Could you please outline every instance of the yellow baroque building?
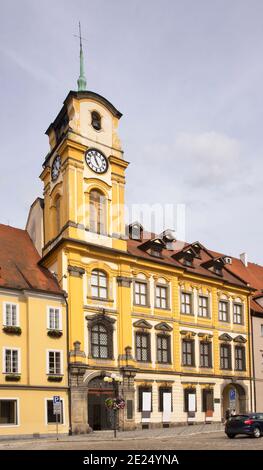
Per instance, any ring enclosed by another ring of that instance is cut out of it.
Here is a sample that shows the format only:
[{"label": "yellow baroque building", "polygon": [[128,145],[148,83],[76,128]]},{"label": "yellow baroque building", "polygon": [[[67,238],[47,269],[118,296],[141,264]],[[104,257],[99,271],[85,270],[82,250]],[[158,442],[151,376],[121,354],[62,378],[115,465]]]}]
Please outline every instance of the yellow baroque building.
[{"label": "yellow baroque building", "polygon": [[[47,131],[50,143],[50,151],[44,161],[41,177],[44,187],[44,201],[37,200],[31,208],[27,229],[42,257],[41,264],[53,272],[68,295],[69,375],[70,422],[72,433],[112,427],[111,413],[105,411],[105,399],[119,393],[126,400],[126,408],[119,413],[119,425],[123,430],[139,427],[167,426],[188,422],[220,421],[226,410],[234,403],[237,410],[252,409],[249,320],[250,286],[230,270],[230,260],[222,255],[215,255],[197,242],[178,248],[169,231],[158,236],[146,233],[139,223],[131,224],[126,230],[124,219],[125,173],[128,164],[124,158],[117,130],[121,114],[108,100],[90,91],[71,91],[58,115]],[[118,393],[116,380],[105,382],[105,377],[121,377]]]},{"label": "yellow baroque building", "polygon": [[118,134],[118,124],[121,114],[107,99],[93,92],[82,90],[69,92],[59,113],[46,132],[49,138],[50,150],[44,160],[41,175],[45,196],[32,203],[25,231],[1,225],[0,270],[0,310],[3,326],[0,336],[3,366],[0,382],[0,435],[21,434],[47,434],[57,432],[51,397],[59,396],[63,405],[59,421],[59,433],[86,433],[92,430],[108,429],[113,427],[113,413],[105,407],[105,398],[124,397],[126,407],[118,413],[119,429],[166,427],[178,424],[222,421],[227,409],[235,408],[239,412],[253,409],[250,320],[250,299],[254,290],[238,273],[239,260],[209,251],[200,242],[177,244],[170,230],[158,235],[148,234],[138,222],[125,227],[124,214],[126,163]]}]

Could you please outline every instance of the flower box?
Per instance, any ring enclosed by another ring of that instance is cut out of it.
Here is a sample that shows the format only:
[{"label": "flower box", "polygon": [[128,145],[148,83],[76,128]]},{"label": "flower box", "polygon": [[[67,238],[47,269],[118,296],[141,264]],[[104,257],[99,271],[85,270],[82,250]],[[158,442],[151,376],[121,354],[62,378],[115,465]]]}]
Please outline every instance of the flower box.
[{"label": "flower box", "polygon": [[64,333],[60,330],[52,329],[53,330],[48,330],[47,334],[49,334],[47,335],[54,338],[58,338],[62,336],[63,334]]},{"label": "flower box", "polygon": [[4,326],[3,329],[4,332],[8,334],[21,335],[22,332],[21,327],[15,326]]},{"label": "flower box", "polygon": [[48,375],[48,381],[53,382],[61,382],[63,378],[62,374],[61,376],[57,375]]},{"label": "flower box", "polygon": [[20,381],[21,377],[20,374],[18,374],[12,373],[14,374],[9,374],[5,375],[5,380],[7,381],[11,381],[15,382]]}]

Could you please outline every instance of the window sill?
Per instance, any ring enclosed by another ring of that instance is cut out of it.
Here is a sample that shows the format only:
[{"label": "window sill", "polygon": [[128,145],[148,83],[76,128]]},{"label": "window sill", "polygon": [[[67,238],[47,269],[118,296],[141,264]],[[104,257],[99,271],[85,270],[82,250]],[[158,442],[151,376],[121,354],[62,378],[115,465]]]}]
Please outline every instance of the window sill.
[{"label": "window sill", "polygon": [[165,308],[154,306],[154,310],[164,311],[168,311],[171,312],[171,308],[169,307],[165,307]]},{"label": "window sill", "polygon": [[88,359],[95,361],[106,362],[111,362],[115,360],[113,357],[101,358],[94,357],[90,355],[89,354]]},{"label": "window sill", "polygon": [[100,301],[104,302],[113,303],[114,301],[113,299],[107,298],[103,298],[97,297],[87,296],[87,299],[90,300]]}]

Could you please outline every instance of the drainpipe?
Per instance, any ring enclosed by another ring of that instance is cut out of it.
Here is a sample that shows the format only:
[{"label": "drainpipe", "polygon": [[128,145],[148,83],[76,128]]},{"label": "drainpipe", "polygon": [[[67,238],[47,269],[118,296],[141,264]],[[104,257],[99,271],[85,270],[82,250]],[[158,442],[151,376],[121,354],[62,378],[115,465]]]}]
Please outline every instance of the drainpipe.
[{"label": "drainpipe", "polygon": [[250,393],[251,411],[255,411],[255,387],[254,390],[254,401],[253,399],[254,404],[254,408],[253,410],[252,396],[253,392],[252,385],[252,380],[254,381],[254,379],[252,379],[252,368],[253,366],[253,378],[254,376],[254,356],[252,360],[251,350],[252,348],[252,355],[253,353],[253,329],[251,326],[251,315],[250,300],[250,296],[248,299],[248,328],[249,348],[249,365],[250,385]]},{"label": "drainpipe", "polygon": [[255,369],[255,365],[254,346],[254,335],[253,328],[252,313],[251,316],[251,339],[252,357],[253,376],[253,383],[254,401],[254,410],[256,413],[257,409],[256,392],[256,382]]},{"label": "drainpipe", "polygon": [[72,425],[71,406],[71,390],[70,385],[69,366],[69,320],[68,303],[67,299],[68,295],[64,290],[64,297],[66,305],[66,317],[67,333],[66,337],[67,349],[67,358],[68,386],[68,400],[69,420],[69,435],[72,435]]}]

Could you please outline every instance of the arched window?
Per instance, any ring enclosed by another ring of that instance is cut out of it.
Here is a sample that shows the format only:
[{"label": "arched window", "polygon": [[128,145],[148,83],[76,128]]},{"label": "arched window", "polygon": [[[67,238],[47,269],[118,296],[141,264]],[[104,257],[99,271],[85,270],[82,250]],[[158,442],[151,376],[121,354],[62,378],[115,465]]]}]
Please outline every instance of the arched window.
[{"label": "arched window", "polygon": [[91,114],[92,121],[92,125],[95,130],[100,130],[101,128],[101,117],[98,112],[94,111]]},{"label": "arched window", "polygon": [[91,291],[92,297],[103,299],[107,299],[108,295],[107,276],[103,271],[97,270],[93,270],[91,276]]},{"label": "arched window", "polygon": [[60,230],[60,211],[61,213],[60,208],[60,198],[59,195],[56,199],[55,203],[56,217],[56,228],[57,234]]},{"label": "arched window", "polygon": [[109,335],[107,329],[104,325],[99,323],[94,325],[91,330],[91,354],[93,358],[108,358],[110,357],[109,350]]},{"label": "arched window", "polygon": [[90,193],[90,231],[100,234],[106,234],[106,198],[100,191],[96,190],[92,190]]}]

